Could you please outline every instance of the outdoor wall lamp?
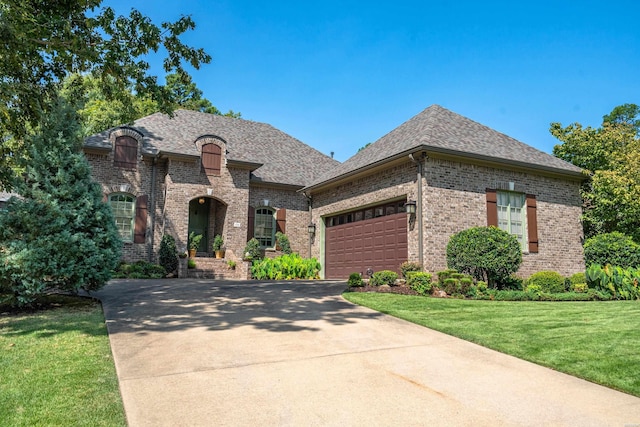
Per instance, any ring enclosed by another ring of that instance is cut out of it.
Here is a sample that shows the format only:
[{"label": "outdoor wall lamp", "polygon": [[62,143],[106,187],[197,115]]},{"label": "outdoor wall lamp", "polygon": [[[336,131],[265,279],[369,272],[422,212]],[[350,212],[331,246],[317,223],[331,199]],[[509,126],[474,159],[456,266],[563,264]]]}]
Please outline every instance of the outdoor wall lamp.
[{"label": "outdoor wall lamp", "polygon": [[410,200],[408,200],[404,205],[407,214],[410,215],[415,215],[416,213],[416,201]]},{"label": "outdoor wall lamp", "polygon": [[308,233],[311,235],[315,234],[316,230],[316,225],[314,223],[310,223],[308,226]]},{"label": "outdoor wall lamp", "polygon": [[205,203],[205,200],[202,196],[200,199],[199,197],[198,203],[202,205],[203,204]]}]

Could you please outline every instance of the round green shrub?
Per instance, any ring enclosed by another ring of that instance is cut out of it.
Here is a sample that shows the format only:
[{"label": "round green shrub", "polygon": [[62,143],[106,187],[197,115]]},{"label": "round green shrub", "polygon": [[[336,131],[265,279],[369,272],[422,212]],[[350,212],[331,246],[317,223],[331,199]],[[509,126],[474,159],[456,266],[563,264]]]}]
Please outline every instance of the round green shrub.
[{"label": "round green shrub", "polygon": [[585,272],[578,272],[569,277],[569,281],[570,285],[581,284],[587,283],[586,282],[586,276]]},{"label": "round green shrub", "polygon": [[388,270],[380,270],[382,271],[375,272],[372,276],[369,283],[373,286],[379,286],[384,285],[395,286],[396,282],[398,278],[398,274],[392,271]]},{"label": "round green shrub", "polygon": [[416,292],[421,295],[429,295],[431,292],[433,287],[431,281],[432,276],[430,273],[422,272],[410,272],[409,276],[408,274],[407,284],[410,288]]},{"label": "round green shrub", "polygon": [[585,262],[587,266],[594,264],[619,266],[624,268],[640,266],[640,245],[633,241],[631,237],[619,232],[613,232],[594,236],[586,240],[584,244],[584,252]]},{"label": "round green shrub", "polygon": [[471,275],[476,279],[488,282],[491,286],[499,287],[501,281],[517,271],[522,262],[522,253],[520,245],[514,236],[496,227],[475,227],[467,229],[453,235],[447,246],[447,264],[449,268]]},{"label": "round green shrub", "polygon": [[360,287],[364,285],[364,283],[360,273],[351,273],[348,280],[348,285],[351,287]]},{"label": "round green shrub", "polygon": [[255,260],[260,260],[262,257],[262,253],[260,249],[260,242],[255,238],[251,238],[247,243],[244,250],[244,254],[243,259],[252,261]]},{"label": "round green shrub", "polygon": [[407,261],[401,264],[400,267],[401,274],[403,278],[408,279],[408,273],[413,272],[418,272],[422,271],[422,267],[419,263]]},{"label": "round green shrub", "polygon": [[565,291],[565,280],[563,276],[554,271],[540,271],[530,276],[526,283],[526,290],[530,291],[533,287],[537,290],[548,293],[561,293]]}]

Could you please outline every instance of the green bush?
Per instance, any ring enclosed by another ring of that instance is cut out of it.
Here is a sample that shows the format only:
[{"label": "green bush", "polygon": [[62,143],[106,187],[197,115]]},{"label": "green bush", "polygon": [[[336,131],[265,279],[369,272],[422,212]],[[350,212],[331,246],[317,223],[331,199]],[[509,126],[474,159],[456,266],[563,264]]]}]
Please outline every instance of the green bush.
[{"label": "green bush", "polygon": [[415,271],[410,271],[407,280],[407,284],[409,288],[415,291],[421,295],[430,295],[433,287],[431,282],[432,276],[430,273]]},{"label": "green bush", "polygon": [[398,274],[392,271],[388,270],[380,270],[382,271],[375,272],[372,276],[370,280],[370,285],[375,286],[387,285],[391,286],[395,286],[396,282],[398,278]]},{"label": "green bush", "polygon": [[483,280],[495,287],[499,287],[501,281],[517,271],[522,261],[522,253],[520,245],[514,236],[496,227],[473,227],[455,234],[451,238],[447,246],[447,264],[449,268],[454,269],[460,272],[469,274],[477,280]]},{"label": "green bush", "polygon": [[630,268],[624,269],[618,266],[613,266],[607,265],[603,267],[597,264],[593,264],[587,268],[586,275],[588,287],[597,291],[610,294],[613,299],[622,300],[633,300],[640,299],[640,269]]},{"label": "green bush", "polygon": [[438,283],[440,287],[443,287],[444,285],[445,280],[451,277],[452,277],[453,274],[458,274],[457,270],[452,269],[448,269],[446,270],[440,271],[436,273],[438,278]]},{"label": "green bush", "polygon": [[587,292],[588,288],[588,287],[587,283],[575,283],[570,285],[570,290],[571,292],[575,292],[582,293]]},{"label": "green bush", "polygon": [[250,261],[260,260],[262,257],[262,252],[260,248],[260,242],[255,238],[251,238],[247,243],[244,250],[244,255],[243,259]]},{"label": "green bush", "polygon": [[277,245],[284,254],[291,254],[292,250],[290,246],[290,242],[288,237],[284,233],[280,232],[276,232],[276,236],[275,234]]},{"label": "green bush", "polygon": [[570,276],[569,281],[570,285],[586,283],[586,276],[585,272],[579,272]]},{"label": "green bush", "polygon": [[509,290],[524,290],[524,280],[512,274],[510,276],[502,278],[498,281],[497,286],[498,289]]},{"label": "green bush", "polygon": [[143,261],[137,261],[131,264],[122,261],[113,273],[113,277],[118,278],[143,279],[152,279],[163,278],[166,274],[165,269],[163,266]]},{"label": "green bush", "polygon": [[272,259],[267,258],[254,262],[252,266],[252,273],[253,277],[259,280],[282,280],[305,279],[315,279],[319,277],[320,263],[314,258],[303,258],[296,253],[291,254],[285,254]]},{"label": "green bush", "polygon": [[[120,258],[122,243],[109,205],[103,202],[102,188],[92,179],[90,165],[81,150],[82,139],[76,112],[61,101],[56,103],[52,112],[43,117],[39,124],[30,128],[30,134],[23,142],[28,154],[22,157],[12,159],[21,170],[14,189],[21,197],[11,199],[0,213],[0,293],[5,295],[9,303],[19,306],[29,306],[40,296],[54,289],[66,292],[91,291],[100,289],[109,279]],[[11,153],[6,151],[1,155],[10,157]]]},{"label": "green bush", "polygon": [[193,269],[196,268],[196,263],[194,259],[193,258],[189,258],[187,262],[187,266],[189,269]]},{"label": "green bush", "polygon": [[361,274],[356,272],[357,273],[351,273],[348,280],[348,285],[351,287],[360,287],[364,285],[364,283]]},{"label": "green bush", "polygon": [[594,264],[619,266],[623,268],[640,266],[640,245],[633,241],[631,237],[625,235],[619,232],[613,232],[594,236],[586,240],[584,244],[584,252],[585,262],[587,266]]},{"label": "green bush", "polygon": [[565,291],[565,280],[563,276],[554,271],[542,271],[532,274],[526,282],[526,290],[529,290],[531,286],[537,285],[542,292],[553,293],[560,293]]},{"label": "green bush", "polygon": [[166,273],[171,273],[175,272],[178,268],[178,264],[177,251],[175,240],[173,236],[166,234],[162,237],[159,252],[159,264],[164,267]]},{"label": "green bush", "polygon": [[460,294],[460,283],[459,279],[453,278],[447,278],[449,279],[445,279],[441,289],[449,295],[453,295]]},{"label": "green bush", "polygon": [[413,272],[418,272],[422,271],[422,267],[419,263],[407,261],[405,261],[400,265],[400,269],[402,277],[406,279],[408,279],[408,273]]}]

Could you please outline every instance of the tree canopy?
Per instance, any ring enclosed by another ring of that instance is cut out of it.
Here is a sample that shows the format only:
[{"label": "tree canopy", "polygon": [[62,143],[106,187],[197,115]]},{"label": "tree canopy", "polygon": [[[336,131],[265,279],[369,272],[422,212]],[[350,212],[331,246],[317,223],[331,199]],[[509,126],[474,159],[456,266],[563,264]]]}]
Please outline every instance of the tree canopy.
[{"label": "tree canopy", "polygon": [[0,0],[0,109],[0,186],[8,187],[15,160],[26,153],[25,137],[51,109],[63,79],[72,73],[91,73],[100,83],[106,99],[126,102],[133,89],[137,96],[154,101],[160,111],[170,113],[175,106],[170,90],[158,82],[157,77],[149,74],[148,56],[162,50],[167,51],[162,65],[166,73],[178,73],[183,81],[188,74],[183,64],[188,64],[197,70],[201,64],[210,62],[211,58],[203,49],[193,48],[183,43],[179,37],[196,26],[190,16],[183,16],[174,22],[163,22],[158,26],[136,9],[132,9],[127,16],[119,15],[110,7],[100,7],[101,0],[42,1],[38,0]]},{"label": "tree canopy", "polygon": [[633,237],[636,242],[640,242],[640,198],[640,107],[634,104],[624,104],[613,109],[611,113],[603,116],[603,122],[600,128],[584,127],[578,123],[563,127],[558,123],[551,123],[550,133],[562,142],[553,148],[553,154],[584,169],[589,175],[591,179],[582,186],[582,196],[584,201],[583,222],[586,238],[603,233],[620,232]]}]

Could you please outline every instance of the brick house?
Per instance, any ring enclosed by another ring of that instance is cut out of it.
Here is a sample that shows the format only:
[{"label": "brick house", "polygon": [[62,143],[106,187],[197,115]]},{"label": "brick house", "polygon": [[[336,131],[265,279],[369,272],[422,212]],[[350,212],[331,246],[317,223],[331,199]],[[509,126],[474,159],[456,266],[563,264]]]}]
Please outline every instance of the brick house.
[{"label": "brick house", "polygon": [[[492,224],[514,232],[523,247],[524,261],[519,273],[523,277],[540,270],[552,269],[566,275],[584,270],[582,249],[581,202],[579,188],[584,176],[577,167],[434,104],[343,163],[338,162],[267,124],[183,110],[177,111],[172,119],[160,112],[86,139],[84,150],[116,216],[116,222],[124,240],[124,256],[129,260],[155,260],[163,233],[174,235],[179,247],[186,247],[188,233],[204,234],[198,256],[209,256],[214,235],[223,235],[229,259],[240,260],[247,240],[255,236],[269,255],[275,250],[275,231],[286,232],[294,251],[319,258],[324,278],[345,278],[352,272],[387,269],[398,270],[399,263],[409,260],[421,262],[429,272],[446,268],[445,249],[450,235],[471,226]],[[416,213],[406,213],[407,206],[415,207]]]}]

